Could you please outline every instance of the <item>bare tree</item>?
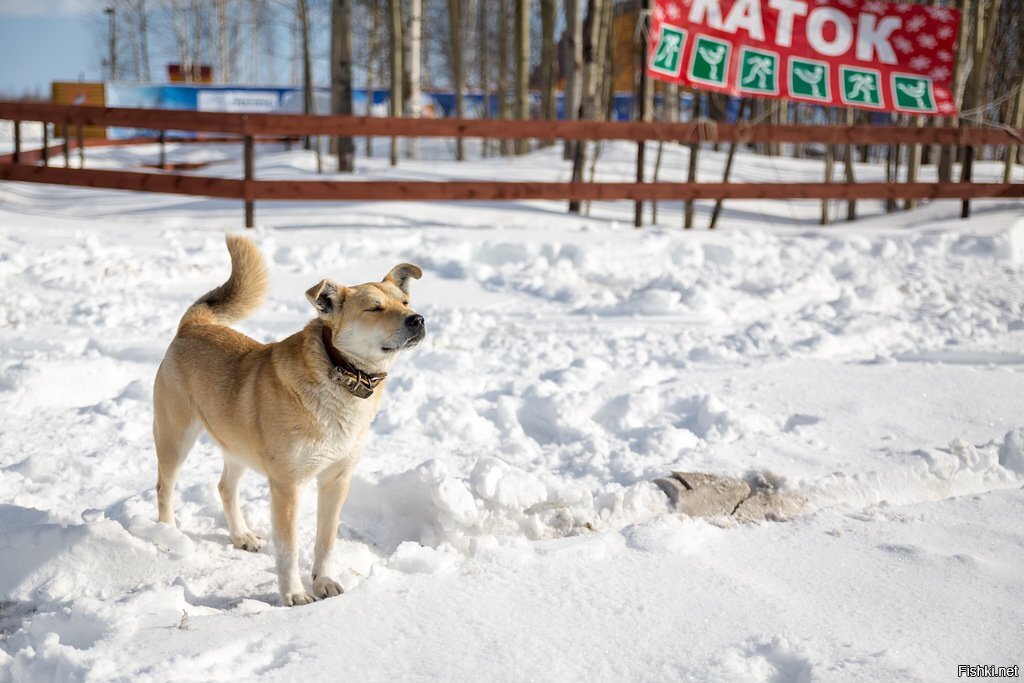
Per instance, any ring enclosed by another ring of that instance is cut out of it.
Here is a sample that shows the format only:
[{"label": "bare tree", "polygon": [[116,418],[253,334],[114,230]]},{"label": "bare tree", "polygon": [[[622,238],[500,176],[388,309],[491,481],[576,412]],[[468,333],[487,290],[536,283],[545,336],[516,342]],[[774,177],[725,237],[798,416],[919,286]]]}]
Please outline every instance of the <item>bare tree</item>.
[{"label": "bare tree", "polygon": [[[505,119],[512,119],[512,114],[509,104],[509,70],[508,66],[510,57],[508,35],[508,0],[499,0],[498,27],[498,83],[500,118]],[[500,145],[501,154],[505,156],[512,154],[512,140],[502,139]]]},{"label": "bare tree", "polygon": [[[599,65],[598,61],[603,56],[600,51],[600,36],[604,13],[604,0],[588,0],[586,18],[583,25],[583,44],[582,48],[583,64],[583,81],[578,118],[584,120],[595,119],[597,104],[599,75],[598,71]],[[580,141],[575,145],[572,174],[572,183],[582,182],[587,145],[585,141]],[[569,211],[573,213],[580,213],[581,205],[580,200],[570,200]]]},{"label": "bare tree", "polygon": [[184,81],[192,81],[192,59],[190,21],[190,5],[183,0],[171,0],[169,17],[178,53],[179,67]]},{"label": "bare tree", "polygon": [[[567,67],[565,93],[563,102],[564,118],[570,120],[578,118],[578,111],[582,79],[582,25],[579,14],[579,0],[566,0],[565,4],[567,51]],[[573,141],[566,140],[564,145],[563,158],[568,160],[573,158],[575,145]]]},{"label": "bare tree", "polygon": [[[1006,152],[1003,182],[1009,184],[1012,180],[1014,164],[1018,162],[1021,147],[1018,145],[1008,145]],[[1018,84],[1018,95],[1016,99],[1014,117],[1011,124],[1018,129],[1024,127],[1024,80]]]},{"label": "bare tree", "polygon": [[[303,104],[304,113],[308,115],[316,113],[312,76],[309,11],[307,0],[297,0],[297,5],[302,51]],[[304,143],[304,148],[309,151],[315,147],[317,172],[322,173],[322,161],[319,137],[310,136],[306,135]]]},{"label": "bare tree", "polygon": [[[957,40],[957,57],[954,63],[952,84],[954,103],[959,110],[963,101],[964,65],[967,58],[968,37],[970,30],[970,26],[966,12],[968,0],[957,0],[958,8],[961,14],[961,18]],[[952,172],[955,150],[952,146],[945,145],[940,149],[937,171],[939,182],[950,182],[952,178]],[[954,126],[958,125],[958,118],[950,117],[942,122]]]},{"label": "bare tree", "polygon": [[[491,95],[490,60],[488,58],[491,51],[490,47],[491,43],[488,28],[488,13],[485,9],[484,3],[478,0],[476,4],[477,57],[479,72],[479,88],[481,92],[482,104],[480,115],[483,119],[492,118],[490,109]],[[482,142],[482,156],[489,157],[491,141],[485,138]]]},{"label": "bare tree", "polygon": [[[465,102],[464,98],[465,84],[465,76],[463,62],[462,21],[463,9],[463,0],[448,0],[449,32],[451,44],[451,62],[456,112],[458,118],[465,118]],[[458,137],[456,141],[456,159],[460,161],[465,160],[465,153],[464,138]]]},{"label": "bare tree", "polygon": [[117,15],[116,7],[108,7],[103,10],[108,19],[108,54],[105,60],[107,78],[111,81],[115,81],[118,79],[117,56],[118,32]]},{"label": "bare tree", "polygon": [[[391,103],[391,115],[397,117],[402,115],[403,107],[403,86],[402,82],[403,68],[403,21],[401,0],[389,0],[390,55],[391,75],[390,93]],[[398,164],[398,139],[392,136],[391,145],[390,162],[393,167]]]},{"label": "bare tree", "polygon": [[97,13],[97,36],[106,71],[109,75],[116,71],[116,79],[121,81],[130,80],[141,82],[149,80],[148,30],[148,15],[145,0],[112,0],[102,4]]},{"label": "bare tree", "polygon": [[190,59],[192,67],[192,80],[201,80],[202,68],[204,61],[204,48],[208,42],[210,28],[211,24],[209,14],[210,6],[200,0],[192,0],[190,7],[190,12],[192,35],[192,49]]},{"label": "bare tree", "polygon": [[540,65],[541,75],[542,118],[553,121],[556,117],[556,91],[558,76],[558,60],[556,59],[554,38],[556,17],[556,5],[555,0],[540,0],[542,32]]},{"label": "bare tree", "polygon": [[152,77],[150,69],[149,52],[149,35],[148,26],[149,14],[146,4],[146,0],[137,0],[135,8],[136,31],[134,33],[137,40],[138,57],[137,62],[138,66],[137,79],[142,82],[149,82]]},{"label": "bare tree", "polygon": [[[968,107],[972,114],[971,118],[975,125],[980,125],[983,120],[983,111],[987,104],[987,94],[985,90],[985,83],[992,39],[999,13],[1000,0],[991,0],[988,9],[984,8],[983,0],[976,0],[975,40],[974,45],[973,66],[971,76],[972,86]],[[963,153],[963,162],[961,170],[961,182],[971,182],[975,150],[973,146],[966,146]],[[961,218],[968,218],[970,213],[970,202],[965,198],[962,202]]]},{"label": "bare tree", "polygon": [[[650,18],[651,0],[642,0],[642,10],[640,40],[636,41],[637,72],[637,81],[636,95],[637,105],[635,109],[637,121],[650,122],[653,117],[653,96],[654,90],[646,71],[647,60],[646,37],[650,29]],[[644,182],[646,155],[646,141],[640,140],[637,146],[636,177],[638,183]],[[640,228],[643,223],[643,200],[636,200],[634,208],[634,226]],[[734,152],[734,146],[729,152]]]},{"label": "bare tree", "polygon": [[[515,50],[516,86],[515,90],[516,118],[523,120],[529,119],[530,115],[529,72],[530,43],[529,39],[530,15],[530,0],[516,0],[515,15]],[[529,142],[525,139],[516,139],[515,144],[517,154],[523,154],[529,151]]]},{"label": "bare tree", "polygon": [[230,81],[232,77],[231,68],[231,63],[229,55],[229,37],[228,0],[216,0],[217,8],[217,17],[218,29],[217,36],[218,56],[219,66],[217,79],[221,82],[225,83]]},{"label": "bare tree", "polygon": [[[331,93],[332,113],[340,115],[352,115],[352,42],[351,19],[351,0],[332,0],[331,25]],[[338,170],[344,172],[354,171],[355,148],[351,137],[338,137],[335,143],[338,159]]]}]

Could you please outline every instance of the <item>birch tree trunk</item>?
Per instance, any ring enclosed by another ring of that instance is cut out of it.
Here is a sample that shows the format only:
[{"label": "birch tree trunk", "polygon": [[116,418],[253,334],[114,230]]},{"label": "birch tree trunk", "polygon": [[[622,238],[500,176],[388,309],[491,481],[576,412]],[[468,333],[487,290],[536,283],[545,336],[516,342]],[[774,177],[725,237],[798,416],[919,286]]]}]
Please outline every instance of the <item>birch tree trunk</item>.
[{"label": "birch tree trunk", "polygon": [[[409,115],[413,118],[421,118],[421,69],[422,47],[422,0],[409,0],[409,66],[408,70],[409,78]],[[408,140],[408,158],[415,159],[419,157],[419,141],[416,137]]]},{"label": "birch tree trunk", "polygon": [[[368,53],[366,98],[367,116],[373,116],[374,94],[377,84],[378,51],[379,45],[378,38],[380,26],[380,5],[379,0],[370,0],[368,6],[370,25],[368,39]],[[373,136],[365,136],[365,152],[368,159],[373,157]]]},{"label": "birch tree trunk", "polygon": [[673,123],[679,122],[680,118],[680,92],[678,83],[673,83],[664,85],[664,117],[666,121]]},{"label": "birch tree trunk", "polygon": [[259,0],[250,0],[249,11],[249,20],[250,24],[249,29],[249,82],[254,84],[258,81],[260,36],[259,25]]},{"label": "birch tree trunk", "polygon": [[541,55],[541,75],[542,117],[547,120],[554,120],[556,116],[556,99],[557,71],[558,61],[556,57],[554,36],[555,32],[556,12],[556,5],[555,0],[540,0],[542,32]]}]

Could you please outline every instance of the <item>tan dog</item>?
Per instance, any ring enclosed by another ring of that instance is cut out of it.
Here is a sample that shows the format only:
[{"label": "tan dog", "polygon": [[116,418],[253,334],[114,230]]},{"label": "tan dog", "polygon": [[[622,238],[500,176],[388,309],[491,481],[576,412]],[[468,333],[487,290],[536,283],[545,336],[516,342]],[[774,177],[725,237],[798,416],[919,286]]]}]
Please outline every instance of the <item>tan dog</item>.
[{"label": "tan dog", "polygon": [[[416,345],[425,335],[424,320],[408,306],[409,278],[420,279],[422,270],[411,264],[397,265],[382,281],[347,288],[325,279],[305,293],[319,314],[300,331],[279,342],[263,344],[225,326],[246,316],[261,303],[267,288],[267,271],[257,247],[244,237],[226,237],[233,269],[227,282],[200,298],[186,311],[158,371],[154,389],[154,436],[158,460],[157,498],[160,521],[174,526],[173,489],[178,471],[203,428],[223,450],[224,466],[219,487],[231,540],[236,547],[257,552],[263,540],[249,529],[241,513],[237,496],[240,477],[249,467],[267,476],[271,494],[272,521],[280,595],[285,605],[299,605],[343,592],[331,575],[331,558],[341,511],[369,427],[380,405],[386,375],[401,350]],[[296,548],[296,516],[301,486],[315,476],[318,482],[318,513],[311,596],[300,581]]]}]

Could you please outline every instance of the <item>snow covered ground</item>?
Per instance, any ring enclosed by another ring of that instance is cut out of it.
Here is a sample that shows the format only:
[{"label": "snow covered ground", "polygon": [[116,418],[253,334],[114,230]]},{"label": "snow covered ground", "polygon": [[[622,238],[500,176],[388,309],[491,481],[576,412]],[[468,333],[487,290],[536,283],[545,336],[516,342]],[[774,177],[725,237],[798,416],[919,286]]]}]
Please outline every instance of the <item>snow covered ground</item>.
[{"label": "snow covered ground", "polygon": [[[1024,380],[1024,207],[1018,202],[978,202],[973,220],[959,221],[959,203],[940,202],[893,216],[866,202],[857,225],[817,228],[817,203],[728,203],[720,232],[681,231],[679,203],[660,206],[658,227],[634,231],[630,203],[595,203],[590,217],[567,217],[560,203],[260,203],[256,237],[271,266],[269,303],[239,328],[260,340],[281,339],[312,317],[303,291],[325,275],[346,283],[379,279],[398,261],[419,263],[426,275],[412,285],[413,305],[427,319],[428,339],[399,360],[345,510],[336,559],[347,594],[303,608],[279,608],[270,549],[252,555],[230,547],[218,496],[219,456],[206,439],[197,444],[178,481],[178,531],[155,523],[155,461],[150,434],[151,379],[185,307],[229,272],[222,232],[241,227],[238,202],[6,183],[0,191],[0,680],[673,680],[952,680],[958,664],[1024,665]],[[673,515],[652,480],[674,469],[763,478],[806,501],[804,515],[788,523],[736,525]],[[568,175],[557,148],[519,159],[455,163],[359,161],[361,177],[560,179]],[[740,155],[738,179],[818,179],[821,163]],[[307,153],[260,150],[258,177],[297,177],[313,168]],[[203,173],[238,173],[232,146],[180,146],[171,161],[214,161]],[[269,536],[266,483],[252,474],[243,481],[243,509],[255,529]],[[116,168],[150,161],[155,147],[89,152],[89,165]],[[628,178],[633,147],[614,144],[603,151],[599,177]],[[300,524],[303,572],[311,561],[315,493],[308,489]],[[672,147],[663,163],[663,176],[681,175],[686,151]],[[721,167],[722,154],[705,154],[709,181]],[[998,165],[981,164],[980,177],[998,177]],[[710,206],[699,207],[698,226],[705,226]],[[878,176],[864,165],[857,179]]]}]

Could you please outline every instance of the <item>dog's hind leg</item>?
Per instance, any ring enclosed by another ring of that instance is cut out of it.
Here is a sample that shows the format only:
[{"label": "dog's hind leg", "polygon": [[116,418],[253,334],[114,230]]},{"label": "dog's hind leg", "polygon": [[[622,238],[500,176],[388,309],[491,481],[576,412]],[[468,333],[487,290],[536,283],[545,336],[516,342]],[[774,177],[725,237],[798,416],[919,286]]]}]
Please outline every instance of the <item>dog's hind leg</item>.
[{"label": "dog's hind leg", "polygon": [[225,452],[224,457],[224,467],[218,488],[223,505],[231,541],[235,547],[246,551],[257,552],[262,547],[263,539],[250,530],[242,514],[238,499],[238,489],[240,480],[247,468],[243,464],[236,461]]},{"label": "dog's hind leg", "polygon": [[153,407],[153,433],[158,463],[157,496],[159,521],[174,527],[176,525],[173,508],[173,491],[176,479],[181,466],[202,430],[202,426],[194,414],[187,398],[169,377],[167,368],[162,363],[154,384]]},{"label": "dog's hind leg", "polygon": [[202,430],[202,425],[196,420],[190,419],[182,424],[182,420],[175,420],[157,407],[154,412],[154,438],[158,462],[157,496],[159,521],[174,527],[176,524],[173,509],[173,491],[176,479],[181,466]]}]

